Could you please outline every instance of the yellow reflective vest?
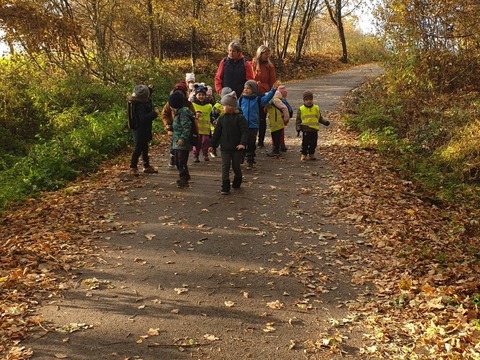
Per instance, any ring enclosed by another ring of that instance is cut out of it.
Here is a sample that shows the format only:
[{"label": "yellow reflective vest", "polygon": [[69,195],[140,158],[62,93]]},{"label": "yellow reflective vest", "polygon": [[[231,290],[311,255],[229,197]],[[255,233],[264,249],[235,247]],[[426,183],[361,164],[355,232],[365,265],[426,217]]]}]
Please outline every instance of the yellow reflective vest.
[{"label": "yellow reflective vest", "polygon": [[282,113],[277,107],[272,104],[268,106],[268,110],[267,114],[268,124],[271,132],[279,131],[285,127],[283,118]]},{"label": "yellow reflective vest", "polygon": [[301,125],[310,127],[311,128],[317,130],[319,130],[320,110],[317,104],[310,107],[305,107],[307,106],[303,105],[298,109],[300,110],[301,118]]},{"label": "yellow reflective vest", "polygon": [[198,129],[198,133],[202,135],[209,135],[210,133],[211,127],[210,116],[213,108],[211,103],[208,103],[203,105],[197,104],[193,101],[193,107],[194,105],[195,112],[201,112],[201,114],[197,121]]}]

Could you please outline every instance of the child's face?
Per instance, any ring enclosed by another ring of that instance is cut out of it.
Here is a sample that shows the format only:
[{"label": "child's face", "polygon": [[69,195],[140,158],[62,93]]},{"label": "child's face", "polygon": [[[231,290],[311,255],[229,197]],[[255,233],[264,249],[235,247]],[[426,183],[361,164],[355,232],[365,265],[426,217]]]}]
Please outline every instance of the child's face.
[{"label": "child's face", "polygon": [[206,97],[206,94],[202,92],[200,92],[196,94],[196,98],[200,101],[205,101]]},{"label": "child's face", "polygon": [[189,80],[187,84],[189,89],[191,90],[195,89],[194,88],[195,81],[193,80]]},{"label": "child's face", "polygon": [[245,85],[243,92],[244,95],[248,96],[253,94],[253,92],[250,87],[246,86]]},{"label": "child's face", "polygon": [[310,106],[313,105],[313,99],[312,97],[308,97],[303,100],[304,101],[304,105],[306,106]]}]

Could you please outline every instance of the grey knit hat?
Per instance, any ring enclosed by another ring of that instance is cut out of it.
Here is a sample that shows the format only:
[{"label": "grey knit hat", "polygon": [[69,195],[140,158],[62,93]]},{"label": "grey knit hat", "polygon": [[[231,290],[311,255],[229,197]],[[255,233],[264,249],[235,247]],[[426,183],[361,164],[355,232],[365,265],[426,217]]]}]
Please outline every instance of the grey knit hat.
[{"label": "grey knit hat", "polygon": [[223,88],[222,89],[220,95],[220,97],[222,97],[229,93],[231,93],[233,90],[229,87],[225,87]]},{"label": "grey knit hat", "polygon": [[134,89],[134,91],[132,95],[135,98],[139,100],[148,100],[150,96],[150,92],[148,87],[146,85],[140,84],[142,85],[136,85]]},{"label": "grey knit hat", "polygon": [[229,93],[222,97],[220,103],[225,106],[229,106],[233,108],[237,108],[237,97],[235,92],[233,91],[230,93]]},{"label": "grey knit hat", "polygon": [[254,94],[258,92],[258,85],[256,81],[252,80],[248,80],[247,82],[246,80],[245,86],[250,88]]}]

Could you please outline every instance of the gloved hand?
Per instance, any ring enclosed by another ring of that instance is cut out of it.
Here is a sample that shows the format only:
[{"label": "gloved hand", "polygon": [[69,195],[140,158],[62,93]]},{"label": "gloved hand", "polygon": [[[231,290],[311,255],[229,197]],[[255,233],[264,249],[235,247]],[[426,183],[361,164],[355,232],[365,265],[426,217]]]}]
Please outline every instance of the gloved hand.
[{"label": "gloved hand", "polygon": [[300,132],[302,131],[298,130],[297,131],[297,137],[300,137]]}]

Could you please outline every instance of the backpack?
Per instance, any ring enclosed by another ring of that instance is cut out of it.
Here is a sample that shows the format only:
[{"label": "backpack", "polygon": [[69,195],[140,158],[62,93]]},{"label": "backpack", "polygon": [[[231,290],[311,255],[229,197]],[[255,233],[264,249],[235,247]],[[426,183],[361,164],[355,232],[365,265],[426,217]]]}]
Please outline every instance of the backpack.
[{"label": "backpack", "polygon": [[198,126],[194,116],[189,115],[189,117],[191,121],[191,129],[189,139],[190,144],[193,146],[197,147],[199,143],[199,139]]},{"label": "backpack", "polygon": [[134,108],[133,103],[129,100],[127,100],[127,114],[128,124],[128,128],[132,130],[136,129],[138,125],[136,118],[135,120]]}]

